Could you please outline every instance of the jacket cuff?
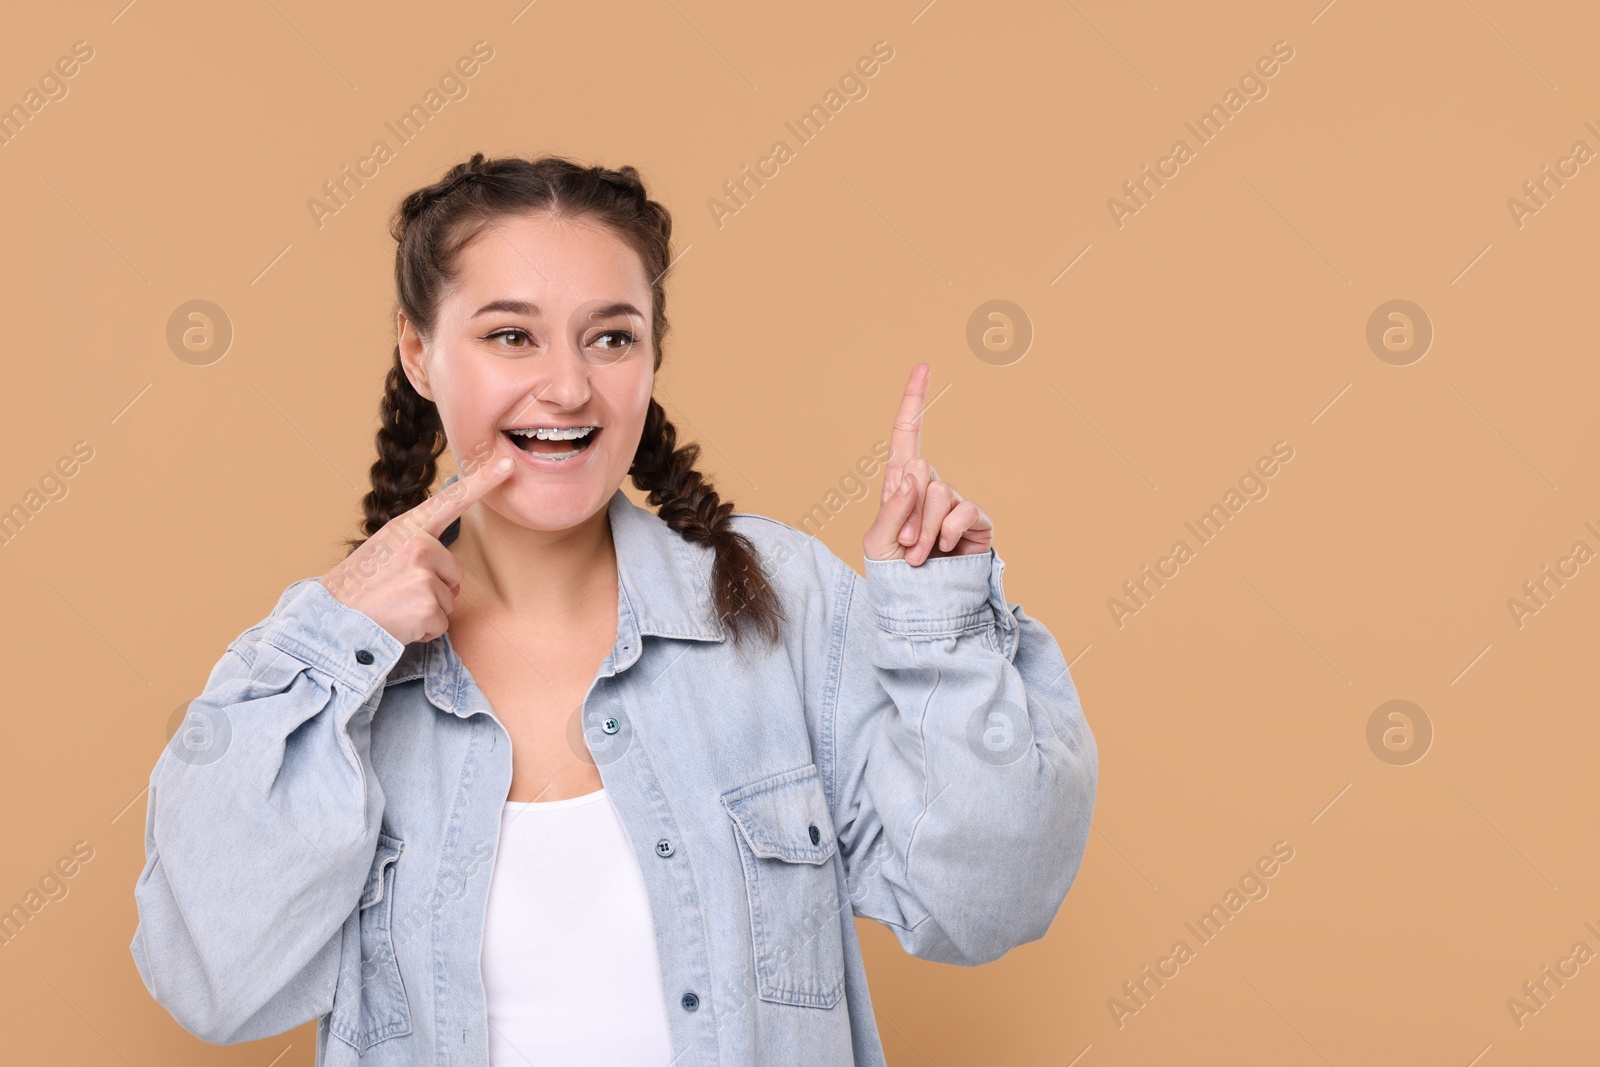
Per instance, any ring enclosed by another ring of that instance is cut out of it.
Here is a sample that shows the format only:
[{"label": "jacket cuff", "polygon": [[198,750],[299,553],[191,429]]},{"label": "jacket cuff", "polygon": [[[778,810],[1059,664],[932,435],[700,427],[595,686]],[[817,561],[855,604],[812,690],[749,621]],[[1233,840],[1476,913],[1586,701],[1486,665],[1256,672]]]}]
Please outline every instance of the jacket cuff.
[{"label": "jacket cuff", "polygon": [[1014,629],[1016,624],[1005,597],[1002,580],[1005,562],[992,547],[986,553],[929,558],[916,568],[903,559],[877,561],[864,558],[869,598],[878,626],[887,633],[909,636],[952,635],[999,625],[1002,629]]},{"label": "jacket cuff", "polygon": [[290,590],[286,603],[258,635],[259,640],[325,672],[349,690],[367,696],[380,687],[407,647],[366,614],[341,602],[315,578],[302,580],[299,591]]}]

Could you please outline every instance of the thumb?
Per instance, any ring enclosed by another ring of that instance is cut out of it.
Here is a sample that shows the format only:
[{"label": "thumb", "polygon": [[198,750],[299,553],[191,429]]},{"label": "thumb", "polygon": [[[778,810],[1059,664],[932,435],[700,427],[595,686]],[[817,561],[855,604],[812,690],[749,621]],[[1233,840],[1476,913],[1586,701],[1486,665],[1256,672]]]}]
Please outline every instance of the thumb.
[{"label": "thumb", "polygon": [[906,547],[899,542],[899,531],[915,510],[917,498],[915,478],[902,477],[898,488],[884,501],[876,518],[864,537],[864,553],[868,560],[884,560],[904,558]]}]

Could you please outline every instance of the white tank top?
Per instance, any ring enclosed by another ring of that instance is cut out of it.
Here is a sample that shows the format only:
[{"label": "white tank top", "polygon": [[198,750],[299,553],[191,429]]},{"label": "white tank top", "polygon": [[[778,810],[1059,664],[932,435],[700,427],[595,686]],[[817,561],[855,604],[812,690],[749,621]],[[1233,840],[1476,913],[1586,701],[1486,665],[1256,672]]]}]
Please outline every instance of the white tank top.
[{"label": "white tank top", "polygon": [[490,1067],[588,1067],[597,1063],[621,1067],[669,1067],[673,1059],[652,916],[638,859],[605,788],[585,795],[548,802],[505,802],[488,900],[481,963],[487,999]]}]

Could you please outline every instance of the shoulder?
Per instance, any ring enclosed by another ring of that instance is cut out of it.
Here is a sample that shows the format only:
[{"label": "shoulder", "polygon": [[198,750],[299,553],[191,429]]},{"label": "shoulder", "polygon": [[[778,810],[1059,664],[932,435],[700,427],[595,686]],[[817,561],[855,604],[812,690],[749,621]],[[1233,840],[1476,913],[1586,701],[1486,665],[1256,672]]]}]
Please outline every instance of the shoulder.
[{"label": "shoulder", "polygon": [[766,576],[783,590],[798,592],[801,588],[828,593],[838,593],[849,589],[857,575],[856,571],[817,537],[788,523],[755,513],[733,512],[727,521],[754,546]]}]

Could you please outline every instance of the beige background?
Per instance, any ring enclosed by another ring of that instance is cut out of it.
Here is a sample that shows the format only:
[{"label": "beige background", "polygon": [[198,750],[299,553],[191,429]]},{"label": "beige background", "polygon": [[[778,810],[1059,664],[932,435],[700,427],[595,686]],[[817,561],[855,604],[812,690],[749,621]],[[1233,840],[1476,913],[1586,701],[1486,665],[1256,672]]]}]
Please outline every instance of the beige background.
[{"label": "beige background", "polygon": [[[94,55],[0,152],[6,245],[2,508],[18,503],[79,440],[94,456],[0,553],[9,700],[0,794],[8,824],[0,903],[9,908],[81,840],[94,855],[0,952],[6,1059],[36,1064],[310,1064],[313,1026],[243,1047],[210,1047],[184,1033],[142,989],[129,955],[147,779],[172,720],[235,635],[264,616],[287,583],[328,569],[352,528],[392,341],[390,208],[475,149],[635,164],[678,221],[669,346],[658,392],[737,507],[798,523],[886,433],[908,370],[920,358],[934,366],[924,454],[995,518],[1010,597],[1052,628],[1069,660],[1102,755],[1095,827],[1079,879],[1048,937],[971,971],[907,958],[886,930],[862,922],[880,1025],[891,1064],[1569,1064],[1589,1061],[1600,1030],[1600,964],[1590,962],[1519,1028],[1506,1002],[1600,928],[1593,640],[1600,609],[1600,564],[1589,563],[1519,629],[1506,602],[1581,540],[1600,551],[1592,307],[1600,164],[1589,163],[1520,228],[1506,202],[1600,126],[1593,8],[1573,2],[1302,3],[812,4],[770,12],[693,0],[630,4],[322,5],[293,0],[237,5],[113,1],[16,9],[0,37],[0,103],[18,102],[80,39]],[[1119,629],[1106,605],[1279,440],[1295,454],[1226,528]],[[480,39],[495,57],[321,229],[306,203],[371,145]],[[194,298],[216,302],[236,332],[226,356],[202,367],[179,360],[164,339],[169,315]],[[1421,361],[1391,366],[1366,345],[1368,316],[1394,298],[1419,304],[1436,333]],[[1421,761],[1391,766],[1367,745],[1368,717],[1394,698],[1415,702],[1435,732]],[[1279,840],[1295,855],[1208,946],[1185,931]],[[809,145],[785,130],[881,39],[894,54]],[[1185,130],[1281,40],[1294,55],[1206,146]],[[1030,349],[978,357],[965,340],[970,316],[994,298],[1018,304],[1035,332]],[[1106,202],[1182,137],[1196,156],[1120,229]],[[720,229],[706,203],[782,138],[796,156]],[[1120,1028],[1107,1002],[1183,938],[1196,956]],[[820,536],[857,567],[872,500],[846,505]]]}]

